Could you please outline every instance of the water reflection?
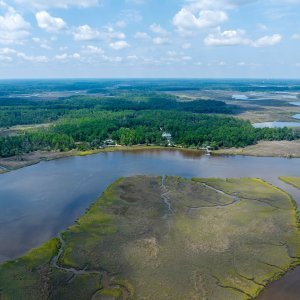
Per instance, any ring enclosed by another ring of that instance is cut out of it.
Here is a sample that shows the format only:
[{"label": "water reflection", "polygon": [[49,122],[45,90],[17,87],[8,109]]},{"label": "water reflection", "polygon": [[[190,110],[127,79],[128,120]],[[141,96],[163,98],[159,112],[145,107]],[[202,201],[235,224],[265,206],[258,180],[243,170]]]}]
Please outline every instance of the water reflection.
[{"label": "water reflection", "polygon": [[276,121],[272,122],[269,122],[255,123],[254,122],[253,127],[258,128],[276,128],[293,127],[300,127],[300,123],[296,122],[281,122]]}]

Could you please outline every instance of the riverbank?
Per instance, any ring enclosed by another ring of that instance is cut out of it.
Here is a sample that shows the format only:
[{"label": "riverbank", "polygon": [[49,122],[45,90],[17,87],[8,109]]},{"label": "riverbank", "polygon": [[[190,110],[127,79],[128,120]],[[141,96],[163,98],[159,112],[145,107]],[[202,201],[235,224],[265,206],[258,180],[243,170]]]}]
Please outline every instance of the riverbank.
[{"label": "riverbank", "polygon": [[[67,152],[49,151],[39,151],[6,158],[0,158],[0,174],[25,167],[36,164],[42,161],[49,161],[62,158],[74,156],[86,156],[100,153],[104,153],[122,151],[133,151],[156,150],[183,151],[200,154],[201,153],[206,153],[205,150],[201,150],[181,147],[173,147],[136,145],[134,146],[121,146],[109,147],[100,149],[84,151],[72,150]],[[300,158],[300,140],[294,141],[262,141],[257,144],[243,148],[234,148],[212,151],[212,154],[221,155],[238,155],[262,157],[272,157],[295,158]]]},{"label": "riverbank", "polygon": [[253,156],[262,157],[279,157],[296,158],[300,158],[300,139],[295,141],[266,141],[258,142],[258,144],[249,146],[244,148],[236,148],[224,149],[213,151],[214,154],[237,155]]},{"label": "riverbank", "polygon": [[16,156],[4,158],[0,158],[0,167],[4,168],[0,170],[0,174],[36,164],[42,161],[49,161],[62,158],[74,156],[86,156],[94,154],[103,153],[122,151],[133,151],[156,150],[166,150],[166,149],[171,151],[178,150],[201,153],[203,151],[201,150],[184,148],[176,147],[150,146],[139,145],[137,146],[123,146],[109,147],[101,149],[92,150],[84,151],[72,150],[67,152],[47,151],[38,151],[30,153],[23,154],[19,156]]}]

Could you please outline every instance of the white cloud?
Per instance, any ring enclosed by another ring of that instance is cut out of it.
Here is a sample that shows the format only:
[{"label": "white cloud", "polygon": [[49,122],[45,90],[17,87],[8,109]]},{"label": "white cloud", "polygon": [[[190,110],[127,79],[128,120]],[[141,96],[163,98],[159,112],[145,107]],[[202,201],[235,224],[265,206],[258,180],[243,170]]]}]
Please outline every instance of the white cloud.
[{"label": "white cloud", "polygon": [[94,54],[103,54],[104,52],[102,48],[96,46],[90,45],[85,46],[83,48],[85,53]]},{"label": "white cloud", "polygon": [[109,26],[108,26],[104,27],[104,29],[103,34],[105,38],[109,40],[110,39],[125,39],[126,37],[126,36],[123,32],[117,31],[115,31],[113,27]]},{"label": "white cloud", "polygon": [[204,28],[215,27],[228,20],[227,14],[222,7],[222,9],[217,5],[215,5],[221,1],[198,0],[200,1],[192,1],[188,2],[188,4],[183,6],[179,12],[174,16],[173,20],[173,24],[177,29],[178,32],[183,35],[191,35],[200,30]]},{"label": "white cloud", "polygon": [[49,41],[45,39],[42,39],[37,37],[33,37],[32,40],[42,48],[48,50],[52,49],[51,48],[49,44]]},{"label": "white cloud", "polygon": [[13,60],[12,57],[18,58],[23,60],[35,63],[44,63],[49,61],[49,59],[45,56],[36,56],[28,55],[24,53],[11,48],[0,48],[0,55],[2,55],[10,58],[7,60],[11,61]]},{"label": "white cloud", "polygon": [[53,60],[64,62],[65,62],[71,59],[75,59],[77,60],[81,58],[81,55],[79,53],[75,53],[71,54],[63,53],[64,54],[59,54],[54,56]]},{"label": "white cloud", "polygon": [[12,58],[8,56],[6,56],[0,55],[0,62],[11,62],[12,60]]},{"label": "white cloud", "polygon": [[121,50],[125,48],[128,48],[130,46],[126,41],[122,40],[120,41],[118,41],[110,43],[110,47],[115,50]]},{"label": "white cloud", "polygon": [[62,8],[67,8],[72,6],[86,8],[101,5],[102,1],[94,0],[14,0],[15,3],[26,6],[32,7],[36,9],[46,9],[55,7]]},{"label": "white cloud", "polygon": [[30,34],[28,30],[30,28],[30,24],[24,20],[24,18],[11,7],[2,5],[2,7],[3,7],[7,10],[3,16],[0,16],[0,43],[3,44],[22,44]]},{"label": "white cloud", "polygon": [[73,36],[76,41],[88,41],[104,39],[108,40],[115,39],[125,39],[126,37],[124,33],[122,32],[116,31],[111,27],[110,26],[106,27],[101,31],[97,29],[92,28],[88,25],[83,25],[78,27],[72,32]]},{"label": "white cloud", "polygon": [[216,27],[229,20],[228,16],[227,11],[237,8],[240,6],[255,2],[258,0],[186,0],[185,3],[173,18],[173,24],[176,28],[178,32],[182,35],[186,36],[193,35],[198,31],[202,29],[208,28],[212,28]]},{"label": "white cloud", "polygon": [[63,29],[67,27],[67,25],[63,19],[61,18],[51,16],[47,11],[39,11],[41,12],[37,12],[35,16],[39,27],[47,31],[58,31]]},{"label": "white cloud", "polygon": [[208,46],[228,46],[245,45],[254,47],[258,48],[263,47],[273,46],[277,44],[282,40],[282,35],[276,34],[269,36],[264,36],[256,40],[252,40],[247,37],[245,31],[240,29],[234,30],[227,30],[222,32],[219,27],[214,32],[209,34],[204,40],[204,44]]},{"label": "white cloud", "polygon": [[246,37],[246,32],[243,30],[226,30],[228,31],[221,32],[220,28],[218,28],[215,33],[212,33],[207,36],[204,40],[205,45],[210,46],[224,46],[243,45],[247,45],[251,44],[251,40]]},{"label": "white cloud", "polygon": [[77,41],[83,41],[96,40],[102,37],[100,31],[93,29],[88,25],[83,25],[78,27],[77,27],[73,33],[74,39]]},{"label": "white cloud", "polygon": [[161,27],[161,25],[155,23],[151,25],[150,26],[150,30],[154,33],[160,35],[164,35],[162,36],[168,35],[168,33],[165,29]]},{"label": "white cloud", "polygon": [[128,57],[127,55],[127,60],[131,61],[135,61],[139,59],[138,58],[136,55],[129,55]]},{"label": "white cloud", "polygon": [[68,58],[68,54],[66,53],[62,54],[60,54],[55,56],[54,59],[54,60],[63,61],[67,59]]},{"label": "white cloud", "polygon": [[177,28],[180,32],[192,31],[208,27],[214,27],[228,20],[228,16],[224,11],[218,10],[203,10],[198,13],[198,15],[192,14],[194,13],[184,7],[176,14],[173,20],[173,23]]},{"label": "white cloud", "polygon": [[256,47],[264,47],[273,46],[281,42],[282,38],[282,36],[278,34],[276,34],[269,36],[265,36],[260,38],[257,40],[253,42],[253,46]]},{"label": "white cloud", "polygon": [[23,60],[31,62],[44,63],[48,62],[50,60],[45,56],[35,56],[27,55],[21,52],[18,52],[17,55],[17,57],[24,59]]}]

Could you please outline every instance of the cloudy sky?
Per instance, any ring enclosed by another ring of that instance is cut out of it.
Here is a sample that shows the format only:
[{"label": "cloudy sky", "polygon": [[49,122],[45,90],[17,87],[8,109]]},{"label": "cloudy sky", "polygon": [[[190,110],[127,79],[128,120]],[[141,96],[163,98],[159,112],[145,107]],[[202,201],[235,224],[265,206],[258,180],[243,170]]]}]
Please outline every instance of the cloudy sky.
[{"label": "cloudy sky", "polygon": [[192,78],[229,77],[300,78],[300,0],[111,0],[0,0],[0,78],[28,78],[97,77],[101,78],[114,77],[120,78],[129,77],[183,77]]}]

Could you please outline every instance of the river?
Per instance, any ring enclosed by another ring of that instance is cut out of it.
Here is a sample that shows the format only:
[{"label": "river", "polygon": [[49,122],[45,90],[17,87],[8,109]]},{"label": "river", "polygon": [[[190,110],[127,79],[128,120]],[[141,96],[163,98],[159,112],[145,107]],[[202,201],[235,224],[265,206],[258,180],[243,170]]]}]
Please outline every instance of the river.
[{"label": "river", "polygon": [[[0,175],[0,261],[12,259],[23,254],[30,249],[43,243],[71,225],[106,188],[110,184],[120,177],[136,175],[170,175],[186,177],[220,177],[224,178],[243,177],[259,177],[289,192],[300,206],[300,191],[280,181],[277,176],[300,176],[300,159],[274,158],[238,156],[211,156],[203,155],[199,152],[170,150],[147,150],[138,151],[102,153],[83,157],[72,157],[49,161]],[[295,276],[288,275],[294,280],[287,280],[292,286],[285,290],[297,291],[295,295],[300,296],[300,286],[295,280]],[[270,299],[267,293],[271,288],[281,291],[280,282],[286,280],[285,278],[278,282],[276,287],[276,283],[267,288],[263,299]],[[272,299],[298,299],[300,298],[284,298],[281,292],[280,297]],[[300,272],[298,268],[295,275],[300,281]]]}]

